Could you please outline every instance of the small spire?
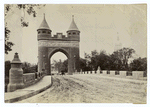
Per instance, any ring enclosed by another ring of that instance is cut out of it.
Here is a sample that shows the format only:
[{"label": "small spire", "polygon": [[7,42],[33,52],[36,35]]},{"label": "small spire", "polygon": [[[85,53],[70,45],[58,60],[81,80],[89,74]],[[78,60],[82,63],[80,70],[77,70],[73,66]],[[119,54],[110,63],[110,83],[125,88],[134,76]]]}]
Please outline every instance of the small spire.
[{"label": "small spire", "polygon": [[74,15],[72,15],[72,21],[68,30],[68,31],[71,30],[75,30],[79,31],[74,21]]},{"label": "small spire", "polygon": [[40,29],[49,29],[50,31],[50,29],[47,22],[45,17],[45,13],[43,13],[43,15],[44,17],[42,22],[39,28]]},{"label": "small spire", "polygon": [[14,56],[14,58],[19,58],[17,51]]}]

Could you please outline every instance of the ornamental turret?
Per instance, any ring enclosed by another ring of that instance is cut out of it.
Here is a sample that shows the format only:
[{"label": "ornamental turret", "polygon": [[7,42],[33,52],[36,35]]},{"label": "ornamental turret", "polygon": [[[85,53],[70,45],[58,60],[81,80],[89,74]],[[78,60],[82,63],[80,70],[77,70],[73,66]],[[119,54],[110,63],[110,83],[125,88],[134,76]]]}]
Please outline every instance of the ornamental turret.
[{"label": "ornamental turret", "polygon": [[80,34],[80,32],[74,20],[74,14],[72,17],[72,21],[69,28],[67,32],[67,36],[73,38],[79,38]]},{"label": "ornamental turret", "polygon": [[44,13],[44,17],[42,22],[40,26],[37,30],[38,36],[38,40],[43,39],[47,39],[51,37],[51,33],[52,31],[48,25],[48,24],[45,18],[45,14]]}]

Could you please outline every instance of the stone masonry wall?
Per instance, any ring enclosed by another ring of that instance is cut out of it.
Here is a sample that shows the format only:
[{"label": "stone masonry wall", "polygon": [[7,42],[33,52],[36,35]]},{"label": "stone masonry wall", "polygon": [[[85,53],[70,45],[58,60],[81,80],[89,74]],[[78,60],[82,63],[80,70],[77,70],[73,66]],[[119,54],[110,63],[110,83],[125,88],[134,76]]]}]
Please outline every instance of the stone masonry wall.
[{"label": "stone masonry wall", "polygon": [[26,73],[28,74],[23,74],[23,78],[24,84],[26,84],[31,83],[35,81],[35,73]]},{"label": "stone masonry wall", "polygon": [[79,72],[80,69],[79,64],[79,41],[61,41],[55,40],[57,41],[53,40],[54,41],[48,40],[39,40],[38,43],[38,71],[42,71],[42,69],[44,69],[46,74],[51,74],[50,67],[50,62],[51,56],[57,52],[59,52],[59,51],[65,54],[68,58],[68,70],[69,74],[72,74],[73,73],[75,69]]}]

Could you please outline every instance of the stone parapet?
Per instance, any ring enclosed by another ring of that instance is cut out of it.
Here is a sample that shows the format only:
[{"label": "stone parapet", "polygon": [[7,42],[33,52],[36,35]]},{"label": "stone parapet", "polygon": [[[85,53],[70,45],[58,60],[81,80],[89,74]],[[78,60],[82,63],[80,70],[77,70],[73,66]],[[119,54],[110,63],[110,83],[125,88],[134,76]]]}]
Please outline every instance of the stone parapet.
[{"label": "stone parapet", "polygon": [[105,70],[101,71],[104,73],[101,74],[106,75],[107,75],[107,71]]},{"label": "stone parapet", "polygon": [[95,74],[95,71],[92,71],[92,74]]},{"label": "stone parapet", "polygon": [[126,78],[127,74],[127,71],[119,71],[120,75],[119,76],[123,78]]},{"label": "stone parapet", "polygon": [[142,79],[143,77],[144,71],[132,71],[132,75],[133,79]]},{"label": "stone parapet", "polygon": [[35,81],[35,73],[25,73],[27,74],[23,74],[23,78],[24,84],[27,84]]},{"label": "stone parapet", "polygon": [[110,76],[115,76],[115,72],[117,71],[110,71]]}]

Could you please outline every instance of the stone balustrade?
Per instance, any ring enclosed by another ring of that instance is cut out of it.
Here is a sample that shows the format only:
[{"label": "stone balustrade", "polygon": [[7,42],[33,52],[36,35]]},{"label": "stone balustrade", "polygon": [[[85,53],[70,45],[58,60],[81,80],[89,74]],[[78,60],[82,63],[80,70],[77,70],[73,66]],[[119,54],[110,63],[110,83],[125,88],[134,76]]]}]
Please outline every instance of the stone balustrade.
[{"label": "stone balustrade", "polygon": [[144,76],[144,72],[142,71],[133,71],[132,74],[133,79],[142,79]]},{"label": "stone balustrade", "polygon": [[103,70],[102,72],[104,73],[101,74],[106,75],[107,75],[107,70]]},{"label": "stone balustrade", "polygon": [[27,74],[23,74],[23,78],[24,84],[26,84],[31,83],[35,81],[35,73],[25,73]]},{"label": "stone balustrade", "polygon": [[92,71],[92,74],[95,74],[95,71]]},{"label": "stone balustrade", "polygon": [[115,76],[115,72],[117,71],[110,71],[110,76]]},{"label": "stone balustrade", "polygon": [[127,74],[127,71],[119,71],[120,73],[120,77],[122,78],[126,78]]},{"label": "stone balustrade", "polygon": [[15,53],[14,58],[11,63],[11,68],[9,72],[9,83],[7,87],[7,92],[12,92],[18,89],[21,89],[34,84],[38,82],[44,75],[43,76],[42,72],[30,73],[23,74],[23,72],[21,64],[22,64],[19,58],[18,53]]},{"label": "stone balustrade", "polygon": [[24,87],[27,87],[36,83],[44,77],[43,73],[41,72],[37,72],[35,73],[29,73],[23,74]]},{"label": "stone balustrade", "polygon": [[[131,71],[133,72],[129,71],[117,71],[113,70],[108,71],[106,70],[102,70],[98,73],[98,71],[96,74],[98,74],[102,75],[101,74],[105,76],[115,77],[118,78],[116,77],[120,78],[118,77],[122,78],[135,79],[143,79],[144,77],[144,72],[146,71]],[[91,71],[86,71],[82,71],[83,73],[81,73],[79,74],[83,74],[85,73],[84,72],[86,73],[84,74],[90,74],[91,74]],[[95,71],[92,71],[92,75],[93,74],[95,74],[95,73]],[[127,74],[129,73],[127,72],[131,73],[128,75]],[[132,73],[132,76],[131,74]]]}]

